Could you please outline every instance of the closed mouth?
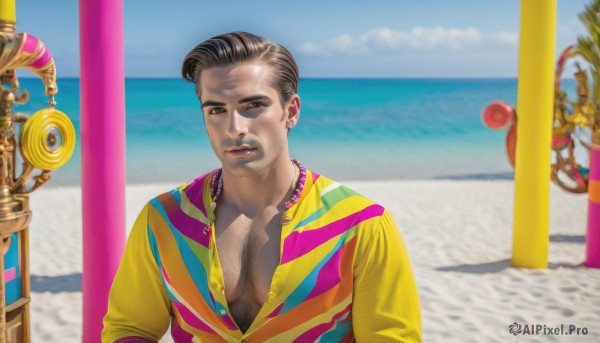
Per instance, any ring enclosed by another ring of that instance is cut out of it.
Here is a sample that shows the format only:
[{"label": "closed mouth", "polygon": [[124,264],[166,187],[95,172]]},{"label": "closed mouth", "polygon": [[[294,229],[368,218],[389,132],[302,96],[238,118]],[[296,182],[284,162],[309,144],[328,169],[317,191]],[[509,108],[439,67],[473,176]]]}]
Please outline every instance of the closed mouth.
[{"label": "closed mouth", "polygon": [[237,146],[239,147],[235,147],[227,149],[226,152],[234,153],[237,152],[242,152],[256,150],[256,148],[255,147],[245,146]]}]

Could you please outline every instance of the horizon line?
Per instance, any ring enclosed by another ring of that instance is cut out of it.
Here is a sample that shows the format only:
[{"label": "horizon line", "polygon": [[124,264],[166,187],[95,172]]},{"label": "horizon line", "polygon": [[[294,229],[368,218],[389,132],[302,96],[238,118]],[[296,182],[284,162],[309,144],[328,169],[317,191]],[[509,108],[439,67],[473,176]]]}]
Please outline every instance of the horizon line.
[{"label": "horizon line", "polygon": [[[300,79],[309,80],[374,80],[452,80],[515,80],[519,78],[516,76],[505,77],[497,76],[422,76],[400,77],[389,77],[367,76],[368,77],[360,76],[337,76],[333,77],[323,76],[312,76],[308,77],[300,77]],[[180,77],[158,76],[125,76],[125,79],[179,79],[185,82],[187,82]],[[58,77],[57,75],[57,79],[80,79],[80,76],[64,76]],[[33,74],[33,76],[27,75],[29,76],[19,76],[19,79],[41,79]],[[574,80],[574,78],[562,78],[565,80]]]}]

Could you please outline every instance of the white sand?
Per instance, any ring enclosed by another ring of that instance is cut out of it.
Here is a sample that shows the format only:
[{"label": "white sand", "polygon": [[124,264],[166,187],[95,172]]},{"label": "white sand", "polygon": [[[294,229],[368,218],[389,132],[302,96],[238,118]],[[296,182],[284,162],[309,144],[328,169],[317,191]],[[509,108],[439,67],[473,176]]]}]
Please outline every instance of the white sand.
[{"label": "white sand", "polygon": [[[424,341],[432,342],[600,342],[600,270],[584,268],[581,264],[585,257],[585,239],[587,200],[586,195],[570,195],[552,185],[549,268],[542,271],[510,268],[512,237],[513,181],[439,181],[349,182],[345,183],[388,208],[401,228],[411,257],[419,288],[423,318]],[[81,197],[79,187],[41,189],[32,194],[31,204],[34,214],[30,232],[32,288],[32,342],[81,342],[81,273],[82,269],[81,216]],[[508,333],[508,325],[516,321],[521,324],[545,324],[549,326],[571,324],[587,328],[588,336],[514,336]],[[127,221],[129,227],[144,203],[152,197],[176,185],[130,185],[127,190]],[[169,337],[162,342],[171,342]]]}]

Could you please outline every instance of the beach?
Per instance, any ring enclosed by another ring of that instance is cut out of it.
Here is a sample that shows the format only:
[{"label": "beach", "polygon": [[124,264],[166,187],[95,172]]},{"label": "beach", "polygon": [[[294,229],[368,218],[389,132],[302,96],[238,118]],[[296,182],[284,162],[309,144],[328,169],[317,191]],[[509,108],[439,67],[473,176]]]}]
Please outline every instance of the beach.
[{"label": "beach", "polygon": [[[550,228],[549,268],[541,271],[511,268],[513,206],[514,188],[511,168],[506,160],[504,130],[494,131],[486,127],[481,119],[481,111],[491,100],[500,99],[514,104],[517,84],[516,79],[304,79],[300,91],[303,101],[300,123],[290,133],[290,154],[309,168],[344,183],[386,207],[394,217],[403,235],[410,255],[420,294],[424,342],[600,342],[600,270],[584,268],[587,196],[568,194],[552,185]],[[153,197],[210,170],[219,163],[210,146],[192,86],[177,79],[126,79],[127,97],[127,230],[131,227],[142,206]],[[80,148],[78,144],[72,160],[54,173],[50,183],[32,194],[31,203],[34,215],[31,225],[32,342],[80,342],[82,325],[81,304],[82,242],[81,233]],[[79,79],[61,79],[60,108],[80,127]],[[573,325],[587,330],[588,334],[579,336],[511,335],[508,328],[515,323],[523,327]],[[22,110],[33,112],[43,105],[45,99],[34,97]],[[24,79],[33,94],[42,94],[38,80]],[[172,342],[168,334],[161,342]],[[162,93],[166,87],[170,90],[167,97]]]},{"label": "beach", "polygon": [[[96,185],[111,189],[95,172],[126,182],[126,222],[122,234],[128,235],[140,210],[149,200],[220,166],[219,152],[239,145],[250,146],[249,153],[270,161],[271,152],[300,161],[306,168],[344,184],[387,208],[397,224],[408,252],[420,296],[423,342],[600,342],[600,269],[584,267],[588,213],[588,194],[571,194],[550,183],[548,267],[536,270],[512,267],[515,172],[506,158],[515,129],[501,128],[502,112],[481,114],[489,104],[498,100],[515,107],[519,101],[519,172],[533,171],[530,179],[548,174],[546,155],[550,117],[555,111],[551,164],[563,163],[562,173],[590,189],[590,199],[600,206],[595,146],[600,96],[599,1],[581,0],[541,3],[522,1],[452,2],[452,6],[428,2],[355,2],[350,6],[333,2],[178,2],[176,6],[136,1],[79,1],[79,7],[71,3],[28,1],[0,0],[1,73],[4,84],[0,150],[3,182],[18,180],[34,166],[38,181],[52,169],[52,180],[31,194],[29,202],[33,216],[28,233],[29,266],[5,269],[6,284],[21,270],[30,272],[31,299],[29,316],[31,342],[83,342],[82,273],[107,277],[98,270],[83,270],[82,180],[97,180]],[[332,267],[348,255],[339,246],[311,274],[266,318],[278,317],[291,326],[284,316],[302,300],[312,300],[333,288]],[[59,155],[72,143],[65,131],[24,117],[46,110],[49,106],[65,113],[73,125],[76,142],[71,159],[55,171],[33,153]],[[344,326],[348,307],[298,337],[314,337],[331,323]],[[246,30],[287,46],[252,52],[265,42],[255,35],[245,42]],[[94,224],[95,233],[107,228],[115,209],[110,209]],[[215,298],[204,286],[206,275],[192,274],[205,299]],[[93,207],[114,201],[114,194],[97,194]],[[215,35],[237,30],[229,47]],[[362,217],[351,216],[327,226],[337,235],[338,226]],[[279,124],[287,126],[287,145],[282,146],[284,132],[266,132]],[[519,201],[525,191],[540,191],[534,183],[519,186]],[[169,296],[183,294],[182,309],[188,305],[184,289],[168,289]],[[211,36],[218,53],[197,44]],[[274,283],[265,302],[281,294]],[[182,280],[164,267],[165,280]],[[28,134],[39,125],[42,139]],[[196,244],[183,259],[195,259]],[[159,343],[174,342],[167,331]],[[506,118],[517,120],[516,112],[505,111]],[[223,316],[228,312],[213,305],[216,315]],[[307,242],[321,244],[310,231]],[[86,248],[93,249],[90,237],[86,231]],[[247,69],[237,58],[254,63]],[[227,185],[222,200],[231,197]],[[19,210],[7,202],[5,210]],[[374,295],[387,300],[384,291]],[[331,193],[332,202],[342,195]],[[551,107],[552,82],[555,102]]]},{"label": "beach", "polygon": [[[393,216],[401,231],[411,259],[419,290],[423,322],[423,337],[425,342],[599,342],[600,336],[600,270],[582,267],[585,256],[585,237],[587,214],[587,196],[567,193],[551,184],[549,268],[540,270],[511,268],[513,198],[514,184],[512,180],[405,180],[347,181],[343,183],[385,206]],[[31,306],[31,324],[32,342],[81,342],[82,320],[82,301],[81,284],[82,262],[81,193],[79,186],[44,187],[31,194],[32,221],[30,227],[30,260],[32,299]],[[127,230],[147,200],[178,185],[174,183],[136,184],[127,186]],[[562,324],[586,328],[588,335],[570,336],[542,335],[511,335],[507,328],[515,322],[523,326],[532,324],[558,328]],[[172,342],[169,333],[161,342]]]}]

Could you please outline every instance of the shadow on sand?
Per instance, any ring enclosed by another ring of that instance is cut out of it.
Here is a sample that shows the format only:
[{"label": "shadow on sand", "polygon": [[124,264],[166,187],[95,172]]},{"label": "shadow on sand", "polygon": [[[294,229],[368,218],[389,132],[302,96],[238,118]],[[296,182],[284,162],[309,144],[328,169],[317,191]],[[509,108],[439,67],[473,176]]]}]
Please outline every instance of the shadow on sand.
[{"label": "shadow on sand", "polygon": [[514,176],[513,172],[502,172],[500,173],[485,173],[477,174],[455,175],[451,175],[436,177],[433,179],[440,180],[513,180]]},{"label": "shadow on sand", "polygon": [[442,267],[436,268],[437,271],[450,272],[459,272],[466,273],[475,274],[496,273],[511,267],[511,260],[509,259],[502,260],[493,262],[478,264],[463,264],[454,266]]},{"label": "shadow on sand", "polygon": [[[449,272],[459,272],[471,274],[476,274],[497,273],[509,268],[513,268],[511,265],[511,259],[505,259],[503,260],[479,264],[463,264],[454,266],[440,267],[435,269],[436,271]],[[575,269],[586,268],[582,263],[578,264],[562,263],[552,263],[550,262],[547,269],[553,270],[564,269]],[[522,269],[520,268],[515,268],[516,269]],[[545,268],[540,269],[544,270]]]},{"label": "shadow on sand", "polygon": [[68,292],[81,292],[82,288],[81,273],[73,273],[73,274],[54,276],[41,276],[31,275],[30,279],[32,292],[49,292],[53,293]]},{"label": "shadow on sand", "polygon": [[555,235],[550,235],[550,242],[567,243],[585,243],[585,236],[583,235],[571,235],[557,234],[553,234]]}]

